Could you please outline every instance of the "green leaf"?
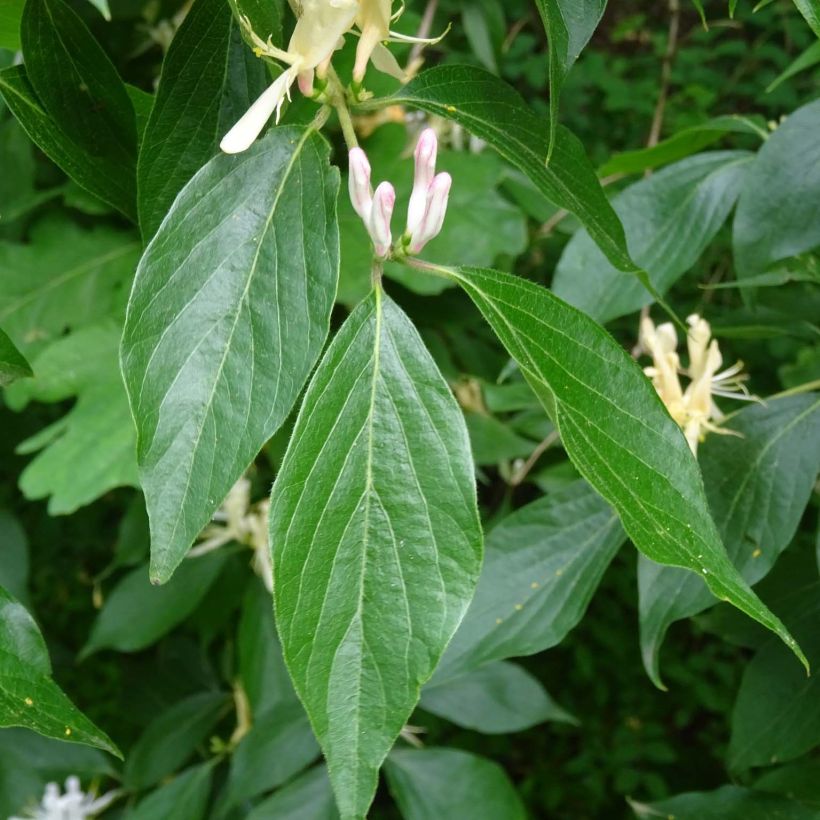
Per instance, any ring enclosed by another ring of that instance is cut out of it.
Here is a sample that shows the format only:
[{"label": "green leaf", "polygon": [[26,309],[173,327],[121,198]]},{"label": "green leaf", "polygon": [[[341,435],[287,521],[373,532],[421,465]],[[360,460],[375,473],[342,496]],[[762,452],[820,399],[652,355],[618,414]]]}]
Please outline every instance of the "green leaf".
[{"label": "green leaf", "polygon": [[137,169],[139,218],[143,236],[147,239],[153,236],[178,193],[190,179],[218,150],[219,141],[269,84],[269,77],[265,63],[256,57],[242,40],[238,23],[225,0],[196,0],[173,39],[163,64],[159,87],[142,142]]},{"label": "green leaf", "polygon": [[[741,436],[709,436],[701,449],[700,460],[708,502],[729,557],[747,582],[753,584],[765,576],[792,539],[811,495],[820,467],[820,397],[812,393],[770,400],[766,404],[747,407],[727,422],[727,427]],[[699,578],[677,569],[659,566],[645,559],[639,559],[641,644],[644,664],[652,680],[660,686],[659,651],[666,632],[673,622],[691,616],[716,603],[715,599]]]},{"label": "green leaf", "polygon": [[527,814],[521,799],[503,769],[488,759],[459,750],[443,748],[430,748],[421,750],[396,750],[389,756],[385,769],[390,790],[398,804],[405,820],[440,820],[444,818],[469,817],[473,820],[525,820]]},{"label": "green leaf", "polygon": [[22,17],[25,0],[5,0],[0,7],[0,49],[6,49],[10,51],[17,51],[20,47],[20,21]]},{"label": "green leaf", "polygon": [[268,799],[257,805],[248,816],[247,820],[306,820],[338,820],[339,815],[335,805],[331,784],[325,766],[317,766],[280,789]]},{"label": "green leaf", "polygon": [[[645,269],[658,292],[663,293],[684,273],[692,267],[726,220],[736,201],[755,155],[744,152],[706,152],[676,163],[629,187],[615,197],[612,204],[623,223],[632,257]],[[585,230],[575,232],[559,260],[552,286],[556,295],[603,323],[630,313],[652,302],[652,297],[635,277],[626,276],[609,263]]]},{"label": "green leaf", "polygon": [[803,16],[810,27],[817,37],[820,37],[820,0],[794,0],[795,5]]},{"label": "green leaf", "polygon": [[[820,683],[816,675],[806,679],[782,651],[778,642],[766,641],[746,667],[732,715],[732,728],[727,762],[732,770],[740,770],[792,760],[820,745]],[[802,586],[793,584],[784,609],[784,616],[798,637],[812,663],[820,663],[820,633],[816,630],[820,611],[820,581],[813,577],[809,583],[804,574],[800,579]]]},{"label": "green leaf", "polygon": [[421,707],[462,727],[488,734],[502,734],[523,730],[547,721],[578,723],[575,719],[553,701],[539,681],[518,665],[503,661],[485,665],[439,684],[431,683],[422,690]]},{"label": "green leaf", "polygon": [[465,420],[469,432],[474,460],[476,464],[480,466],[497,464],[502,461],[526,457],[530,455],[536,446],[536,442],[518,435],[507,424],[492,416],[475,412],[465,412]]},{"label": "green leaf", "polygon": [[635,174],[680,160],[705,148],[729,133],[750,134],[764,140],[769,137],[765,119],[738,115],[723,115],[681,130],[654,146],[615,154],[597,171],[601,177],[619,174]]},{"label": "green leaf", "polygon": [[76,403],[65,416],[18,445],[17,453],[26,454],[41,450],[20,475],[20,487],[27,499],[49,498],[49,513],[53,515],[67,514],[96,499],[114,487],[136,485],[135,437],[125,393],[119,373],[117,354],[120,336],[119,325],[111,322],[86,327],[53,343],[34,359],[36,378],[13,386],[9,395],[19,404],[29,399],[56,402],[76,396]]},{"label": "green leaf", "polygon": [[461,411],[411,322],[379,288],[350,315],[328,349],[311,382],[272,494],[270,542],[273,548],[276,619],[288,667],[324,752],[343,819],[364,817],[376,789],[378,769],[417,702],[421,684],[427,680],[464,613],[475,588],[482,552],[469,443]]},{"label": "green leaf", "polygon": [[132,278],[140,247],[132,233],[100,226],[87,230],[65,219],[49,218],[38,222],[33,226],[27,243],[0,241],[0,321],[5,330],[15,339],[25,354],[33,354],[50,341],[60,338],[66,330],[89,324],[119,311]]},{"label": "green leaf", "polygon": [[803,758],[794,762],[767,771],[754,782],[754,787],[759,790],[784,795],[801,801],[811,805],[816,809],[820,808],[820,759]]},{"label": "green leaf", "polygon": [[29,547],[26,534],[16,517],[7,510],[0,508],[0,544],[2,544],[2,561],[0,561],[0,585],[9,593],[25,606],[30,608],[28,599],[29,555]]},{"label": "green leaf", "polygon": [[213,768],[213,762],[208,762],[199,766],[189,768],[142,800],[136,807],[127,813],[128,820],[155,820],[162,817],[179,817],[188,820],[204,820],[207,814]]},{"label": "green leaf", "polygon": [[558,644],[581,619],[606,569],[625,538],[614,511],[584,482],[576,481],[568,487],[532,502],[508,516],[492,529],[487,537],[484,564],[475,596],[466,616],[445,654],[433,680],[433,684],[444,682],[488,662],[505,658],[535,654]]},{"label": "green leaf", "polygon": [[560,95],[565,78],[597,27],[606,7],[606,0],[536,0],[536,4],[546,31],[549,43],[550,125],[550,150],[548,156],[549,162],[555,142],[559,111]]},{"label": "green leaf", "polygon": [[173,773],[191,757],[198,746],[206,740],[221,717],[225,715],[230,704],[230,698],[223,692],[200,692],[175,703],[151,721],[129,752],[123,774],[123,782],[129,789],[139,790],[154,786],[164,778]]},{"label": "green leaf", "polygon": [[226,557],[224,553],[215,552],[185,561],[172,583],[161,587],[150,585],[148,578],[148,568],[144,565],[132,571],[121,580],[107,598],[94,624],[88,642],[80,654],[84,657],[103,648],[113,648],[120,652],[134,652],[151,645],[188,617],[196,608],[210,587],[218,578]]},{"label": "green leaf", "polygon": [[490,73],[475,67],[445,65],[425,71],[388,99],[395,104],[412,106],[457,122],[488,143],[509,162],[526,174],[548,199],[577,216],[612,264],[625,272],[639,272],[629,255],[622,226],[607,199],[580,142],[565,128],[558,125],[550,163],[545,165],[548,148],[547,124],[530,109],[515,89]]},{"label": "green leaf", "polygon": [[[21,39],[28,80],[49,122],[52,141],[65,142],[64,151],[70,153],[82,150],[94,158],[94,186],[91,191],[132,219],[136,217],[136,129],[134,109],[125,87],[112,63],[78,15],[62,0],[27,0],[21,22]],[[88,180],[76,179],[85,188]],[[29,132],[33,140],[39,144],[35,133]],[[43,150],[48,153],[48,145],[42,145]]]},{"label": "green leaf", "polygon": [[29,364],[6,333],[0,327],[0,387],[6,387],[21,378],[33,376],[33,372]]},{"label": "green leaf", "polygon": [[816,40],[790,63],[788,67],[771,82],[766,89],[766,93],[771,93],[784,82],[794,76],[820,63],[820,40]]},{"label": "green leaf", "polygon": [[679,820],[772,820],[777,817],[786,820],[817,820],[817,811],[795,800],[734,785],[726,785],[710,792],[690,792],[650,804],[629,800],[630,806],[639,820],[653,820],[658,817]]},{"label": "green leaf", "polygon": [[20,726],[33,730],[47,737],[94,746],[122,758],[115,744],[73,705],[51,677],[51,667],[45,642],[31,615],[9,594],[0,586],[0,727]]},{"label": "green leaf", "polygon": [[820,142],[816,139],[820,126],[820,101],[815,101],[790,114],[762,147],[748,173],[738,202],[733,234],[734,255],[738,278],[747,278],[763,272],[773,263],[811,249],[820,244]]},{"label": "green leaf", "polygon": [[782,638],[805,664],[804,656],[782,623],[759,600],[730,561],[707,507],[700,471],[680,429],[670,417],[653,388],[631,357],[594,321],[535,284],[498,271],[464,268],[448,271],[468,293],[515,360],[556,424],[563,446],[581,474],[618,512],[625,530],[638,549],[654,561],[686,568],[701,575],[714,595],[733,604]]},{"label": "green leaf", "polygon": [[122,369],[137,430],[137,457],[151,525],[151,579],[165,583],[218,506],[264,444],[288,416],[327,337],[338,272],[338,236],[335,212],[339,173],[328,165],[328,145],[313,132],[282,126],[239,156],[217,155],[184,188],[140,262],[129,305],[121,348]]},{"label": "green leaf", "polygon": [[232,756],[227,786],[226,805],[232,807],[282,785],[313,762],[319,756],[319,749],[303,707],[299,703],[283,704],[256,717],[250,730],[242,739]]}]

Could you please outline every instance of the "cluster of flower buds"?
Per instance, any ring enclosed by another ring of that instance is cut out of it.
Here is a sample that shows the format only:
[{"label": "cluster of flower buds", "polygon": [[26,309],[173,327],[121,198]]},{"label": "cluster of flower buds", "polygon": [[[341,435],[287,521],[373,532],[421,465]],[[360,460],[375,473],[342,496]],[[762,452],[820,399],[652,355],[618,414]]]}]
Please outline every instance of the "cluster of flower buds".
[{"label": "cluster of flower buds", "polygon": [[[437,138],[433,129],[426,129],[419,138],[415,152],[415,169],[414,184],[408,208],[406,228],[397,251],[404,254],[418,254],[429,241],[440,233],[445,216],[452,179],[447,172],[436,174]],[[374,193],[371,184],[371,168],[365,152],[358,147],[351,149],[349,156],[349,188],[352,205],[362,220],[373,242],[375,253],[378,258],[387,258],[393,247],[391,223],[396,196],[394,186],[388,182],[380,183]]]}]

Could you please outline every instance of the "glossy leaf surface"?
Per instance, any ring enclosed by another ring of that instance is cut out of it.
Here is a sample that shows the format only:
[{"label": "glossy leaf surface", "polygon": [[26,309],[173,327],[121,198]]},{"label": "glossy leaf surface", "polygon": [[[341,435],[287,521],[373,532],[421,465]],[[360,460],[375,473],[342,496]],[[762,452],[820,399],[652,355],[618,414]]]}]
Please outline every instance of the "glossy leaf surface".
[{"label": "glossy leaf surface", "polygon": [[482,549],[468,439],[461,412],[411,322],[379,288],[351,314],[334,339],[312,379],[272,494],[270,538],[273,550],[275,611],[286,662],[324,751],[342,817],[364,817],[376,790],[378,769],[419,698],[419,687],[430,677],[441,654],[463,616],[475,588]]},{"label": "glossy leaf surface", "polygon": [[256,454],[289,414],[326,339],[338,272],[338,232],[335,209],[339,173],[328,165],[327,143],[308,130],[279,127],[240,156],[216,156],[188,183],[141,260],[128,307],[121,352],[122,369],[137,430],[137,456],[151,524],[151,576],[157,582],[167,581],[200,531]]}]

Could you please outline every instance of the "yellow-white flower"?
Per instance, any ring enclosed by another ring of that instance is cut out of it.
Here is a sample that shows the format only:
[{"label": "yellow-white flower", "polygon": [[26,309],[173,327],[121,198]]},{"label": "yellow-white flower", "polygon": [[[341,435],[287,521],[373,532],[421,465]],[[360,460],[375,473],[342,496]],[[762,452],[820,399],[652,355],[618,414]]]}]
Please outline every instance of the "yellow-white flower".
[{"label": "yellow-white flower", "polygon": [[[653,365],[644,369],[672,417],[682,429],[693,453],[697,455],[697,448],[707,432],[737,435],[733,431],[717,426],[723,415],[713,400],[714,395],[743,400],[757,400],[747,390],[743,382],[749,377],[743,373],[742,361],[721,372],[722,358],[717,340],[711,338],[711,328],[703,318],[693,313],[687,320],[690,328],[687,337],[689,368],[682,368],[676,349],[678,341],[674,326],[669,322],[656,327],[648,316],[641,320],[640,339],[643,349],[653,358]],[[681,386],[680,375],[688,376],[689,382],[685,389]]]},{"label": "yellow-white flower", "polygon": [[300,14],[286,51],[260,39],[251,29],[246,19],[242,21],[255,44],[257,56],[269,56],[289,66],[253,104],[222,140],[220,147],[225,153],[238,153],[250,147],[275,111],[277,122],[285,98],[290,98],[290,89],[298,77],[302,92],[309,92],[312,87],[313,74],[316,68],[324,68],[346,32],[350,30],[359,11],[358,0],[303,0]]}]

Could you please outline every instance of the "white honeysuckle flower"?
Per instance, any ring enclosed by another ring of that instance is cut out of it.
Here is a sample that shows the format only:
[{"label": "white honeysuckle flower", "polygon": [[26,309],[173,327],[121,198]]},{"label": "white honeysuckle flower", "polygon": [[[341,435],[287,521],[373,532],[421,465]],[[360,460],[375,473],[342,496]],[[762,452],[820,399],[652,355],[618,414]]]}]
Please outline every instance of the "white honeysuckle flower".
[{"label": "white honeysuckle flower", "polygon": [[[698,445],[709,431],[725,435],[739,435],[735,432],[717,425],[724,416],[713,400],[714,395],[741,400],[758,400],[748,392],[744,382],[749,376],[743,372],[743,363],[739,362],[723,371],[718,372],[723,362],[717,340],[711,338],[711,327],[702,317],[694,314],[687,318],[690,329],[687,335],[689,366],[682,369],[676,349],[678,341],[674,326],[669,322],[656,327],[648,316],[641,320],[640,339],[642,347],[653,358],[653,365],[644,369],[675,422],[681,427],[692,451],[696,456]],[[688,376],[689,382],[685,389],[681,386],[680,375]]]},{"label": "white honeysuckle flower", "polygon": [[[437,137],[433,129],[426,129],[420,136],[414,153],[415,161],[414,185],[409,201],[406,230],[396,248],[398,254],[416,254],[433,238],[440,232],[445,217],[452,180],[451,176],[445,172],[436,175]],[[376,256],[384,259],[391,253],[392,239],[390,223],[395,202],[395,190],[389,182],[382,182],[374,194],[370,184],[371,170],[365,152],[357,147],[349,151],[349,192],[353,208],[362,220],[373,242]]]},{"label": "white honeysuckle flower", "polygon": [[10,817],[9,820],[84,820],[95,817],[103,811],[123,793],[117,790],[108,792],[100,797],[82,791],[79,778],[75,776],[69,776],[65,782],[65,793],[61,794],[58,784],[52,782],[47,784],[41,802],[22,817]]},{"label": "white honeysuckle flower", "polygon": [[396,197],[395,190],[392,184],[388,182],[381,182],[374,193],[370,217],[367,222],[367,227],[374,244],[374,249],[377,256],[383,258],[388,255],[392,245],[391,221]]},{"label": "white honeysuckle flower", "polygon": [[269,42],[265,42],[252,32],[246,19],[243,23],[254,41],[257,55],[271,57],[289,66],[253,104],[221,141],[220,148],[227,153],[239,153],[251,146],[275,111],[277,123],[285,99],[290,97],[290,89],[298,77],[301,90],[310,93],[314,70],[327,62],[353,24],[359,9],[358,0],[303,0],[300,15],[293,32],[287,50],[278,49]]}]

